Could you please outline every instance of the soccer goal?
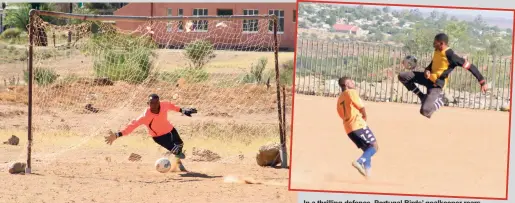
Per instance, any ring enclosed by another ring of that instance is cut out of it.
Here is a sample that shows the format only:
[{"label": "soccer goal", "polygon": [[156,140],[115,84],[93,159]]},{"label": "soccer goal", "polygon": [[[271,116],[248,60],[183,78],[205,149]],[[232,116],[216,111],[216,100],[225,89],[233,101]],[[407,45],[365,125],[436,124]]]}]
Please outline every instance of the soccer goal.
[{"label": "soccer goal", "polygon": [[[199,113],[190,118],[169,112],[169,119],[178,129],[182,137],[219,140],[229,147],[232,139],[247,145],[257,140],[280,143],[282,167],[287,167],[286,144],[287,125],[285,113],[291,104],[284,98],[290,96],[290,88],[286,88],[283,83],[284,74],[292,74],[292,72],[282,72],[279,60],[278,20],[275,15],[241,16],[161,16],[156,17],[89,15],[30,10],[28,65],[25,75],[29,86],[29,105],[27,159],[27,173],[31,172],[33,158],[41,160],[38,165],[56,158],[65,152],[86,146],[89,142],[97,142],[110,130],[117,131],[144,111],[147,106],[147,96],[152,93],[160,94],[161,100],[170,101],[181,107],[196,107]],[[81,138],[56,147],[51,151],[38,151],[37,146],[40,137],[50,139],[57,134],[71,134]],[[129,136],[147,136],[145,127],[141,126]]]}]

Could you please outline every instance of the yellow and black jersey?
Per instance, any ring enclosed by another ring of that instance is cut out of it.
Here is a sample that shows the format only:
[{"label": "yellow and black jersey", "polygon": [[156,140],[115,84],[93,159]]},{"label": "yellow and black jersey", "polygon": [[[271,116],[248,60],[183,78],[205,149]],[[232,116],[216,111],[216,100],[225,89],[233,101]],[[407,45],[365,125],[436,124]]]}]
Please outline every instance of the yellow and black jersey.
[{"label": "yellow and black jersey", "polygon": [[473,75],[478,81],[482,86],[486,82],[483,76],[475,65],[468,62],[468,61],[457,55],[454,52],[451,48],[447,48],[441,51],[435,50],[432,60],[428,67],[425,69],[431,72],[429,79],[438,86],[443,88],[447,83],[449,74],[453,71],[455,67],[460,66],[466,69],[473,74]]}]

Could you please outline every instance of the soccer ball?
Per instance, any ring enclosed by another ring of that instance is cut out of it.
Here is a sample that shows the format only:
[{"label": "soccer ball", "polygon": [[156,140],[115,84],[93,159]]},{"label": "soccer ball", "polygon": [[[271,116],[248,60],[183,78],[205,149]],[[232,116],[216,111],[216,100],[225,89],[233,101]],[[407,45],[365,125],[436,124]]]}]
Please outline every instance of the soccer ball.
[{"label": "soccer ball", "polygon": [[417,61],[418,61],[416,57],[411,55],[409,55],[405,57],[402,61],[402,65],[405,69],[412,70],[416,68],[417,66]]},{"label": "soccer ball", "polygon": [[165,173],[171,170],[172,166],[171,165],[171,161],[167,158],[163,157],[163,158],[158,159],[155,163],[156,170],[161,173]]}]

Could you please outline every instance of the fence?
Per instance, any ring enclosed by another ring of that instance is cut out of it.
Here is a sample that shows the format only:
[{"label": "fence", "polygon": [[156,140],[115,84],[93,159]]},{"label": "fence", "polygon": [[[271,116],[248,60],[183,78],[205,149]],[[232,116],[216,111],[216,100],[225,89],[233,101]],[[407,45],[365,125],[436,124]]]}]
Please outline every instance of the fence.
[{"label": "fence", "polygon": [[[326,96],[335,97],[339,95],[338,78],[345,75],[355,80],[357,88],[364,100],[381,102],[420,103],[419,99],[412,93],[407,91],[405,87],[399,82],[397,77],[398,73],[405,71],[401,64],[401,60],[408,54],[398,47],[387,45],[376,45],[354,42],[336,42],[299,39],[297,44],[296,79],[296,93],[300,94]],[[467,57],[468,61],[476,65],[487,80],[490,90],[485,94],[481,92],[478,82],[469,71],[459,67],[455,69],[449,78],[449,82],[444,91],[445,95],[445,105],[464,108],[497,110],[507,108],[510,100],[510,85],[512,61],[511,57],[476,56],[478,57]],[[432,52],[422,54],[412,54],[418,57],[418,66],[415,70],[422,71],[431,62]],[[423,86],[418,86],[422,91],[426,91]]]}]

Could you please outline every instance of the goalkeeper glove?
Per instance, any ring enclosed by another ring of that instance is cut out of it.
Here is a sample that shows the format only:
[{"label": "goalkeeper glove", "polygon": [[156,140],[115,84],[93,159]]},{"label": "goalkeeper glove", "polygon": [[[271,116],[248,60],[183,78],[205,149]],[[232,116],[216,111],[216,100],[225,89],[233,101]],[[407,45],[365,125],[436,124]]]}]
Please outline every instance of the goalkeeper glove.
[{"label": "goalkeeper glove", "polygon": [[197,113],[197,109],[195,108],[181,108],[180,111],[183,115],[185,115],[189,117],[191,117],[191,114]]}]

